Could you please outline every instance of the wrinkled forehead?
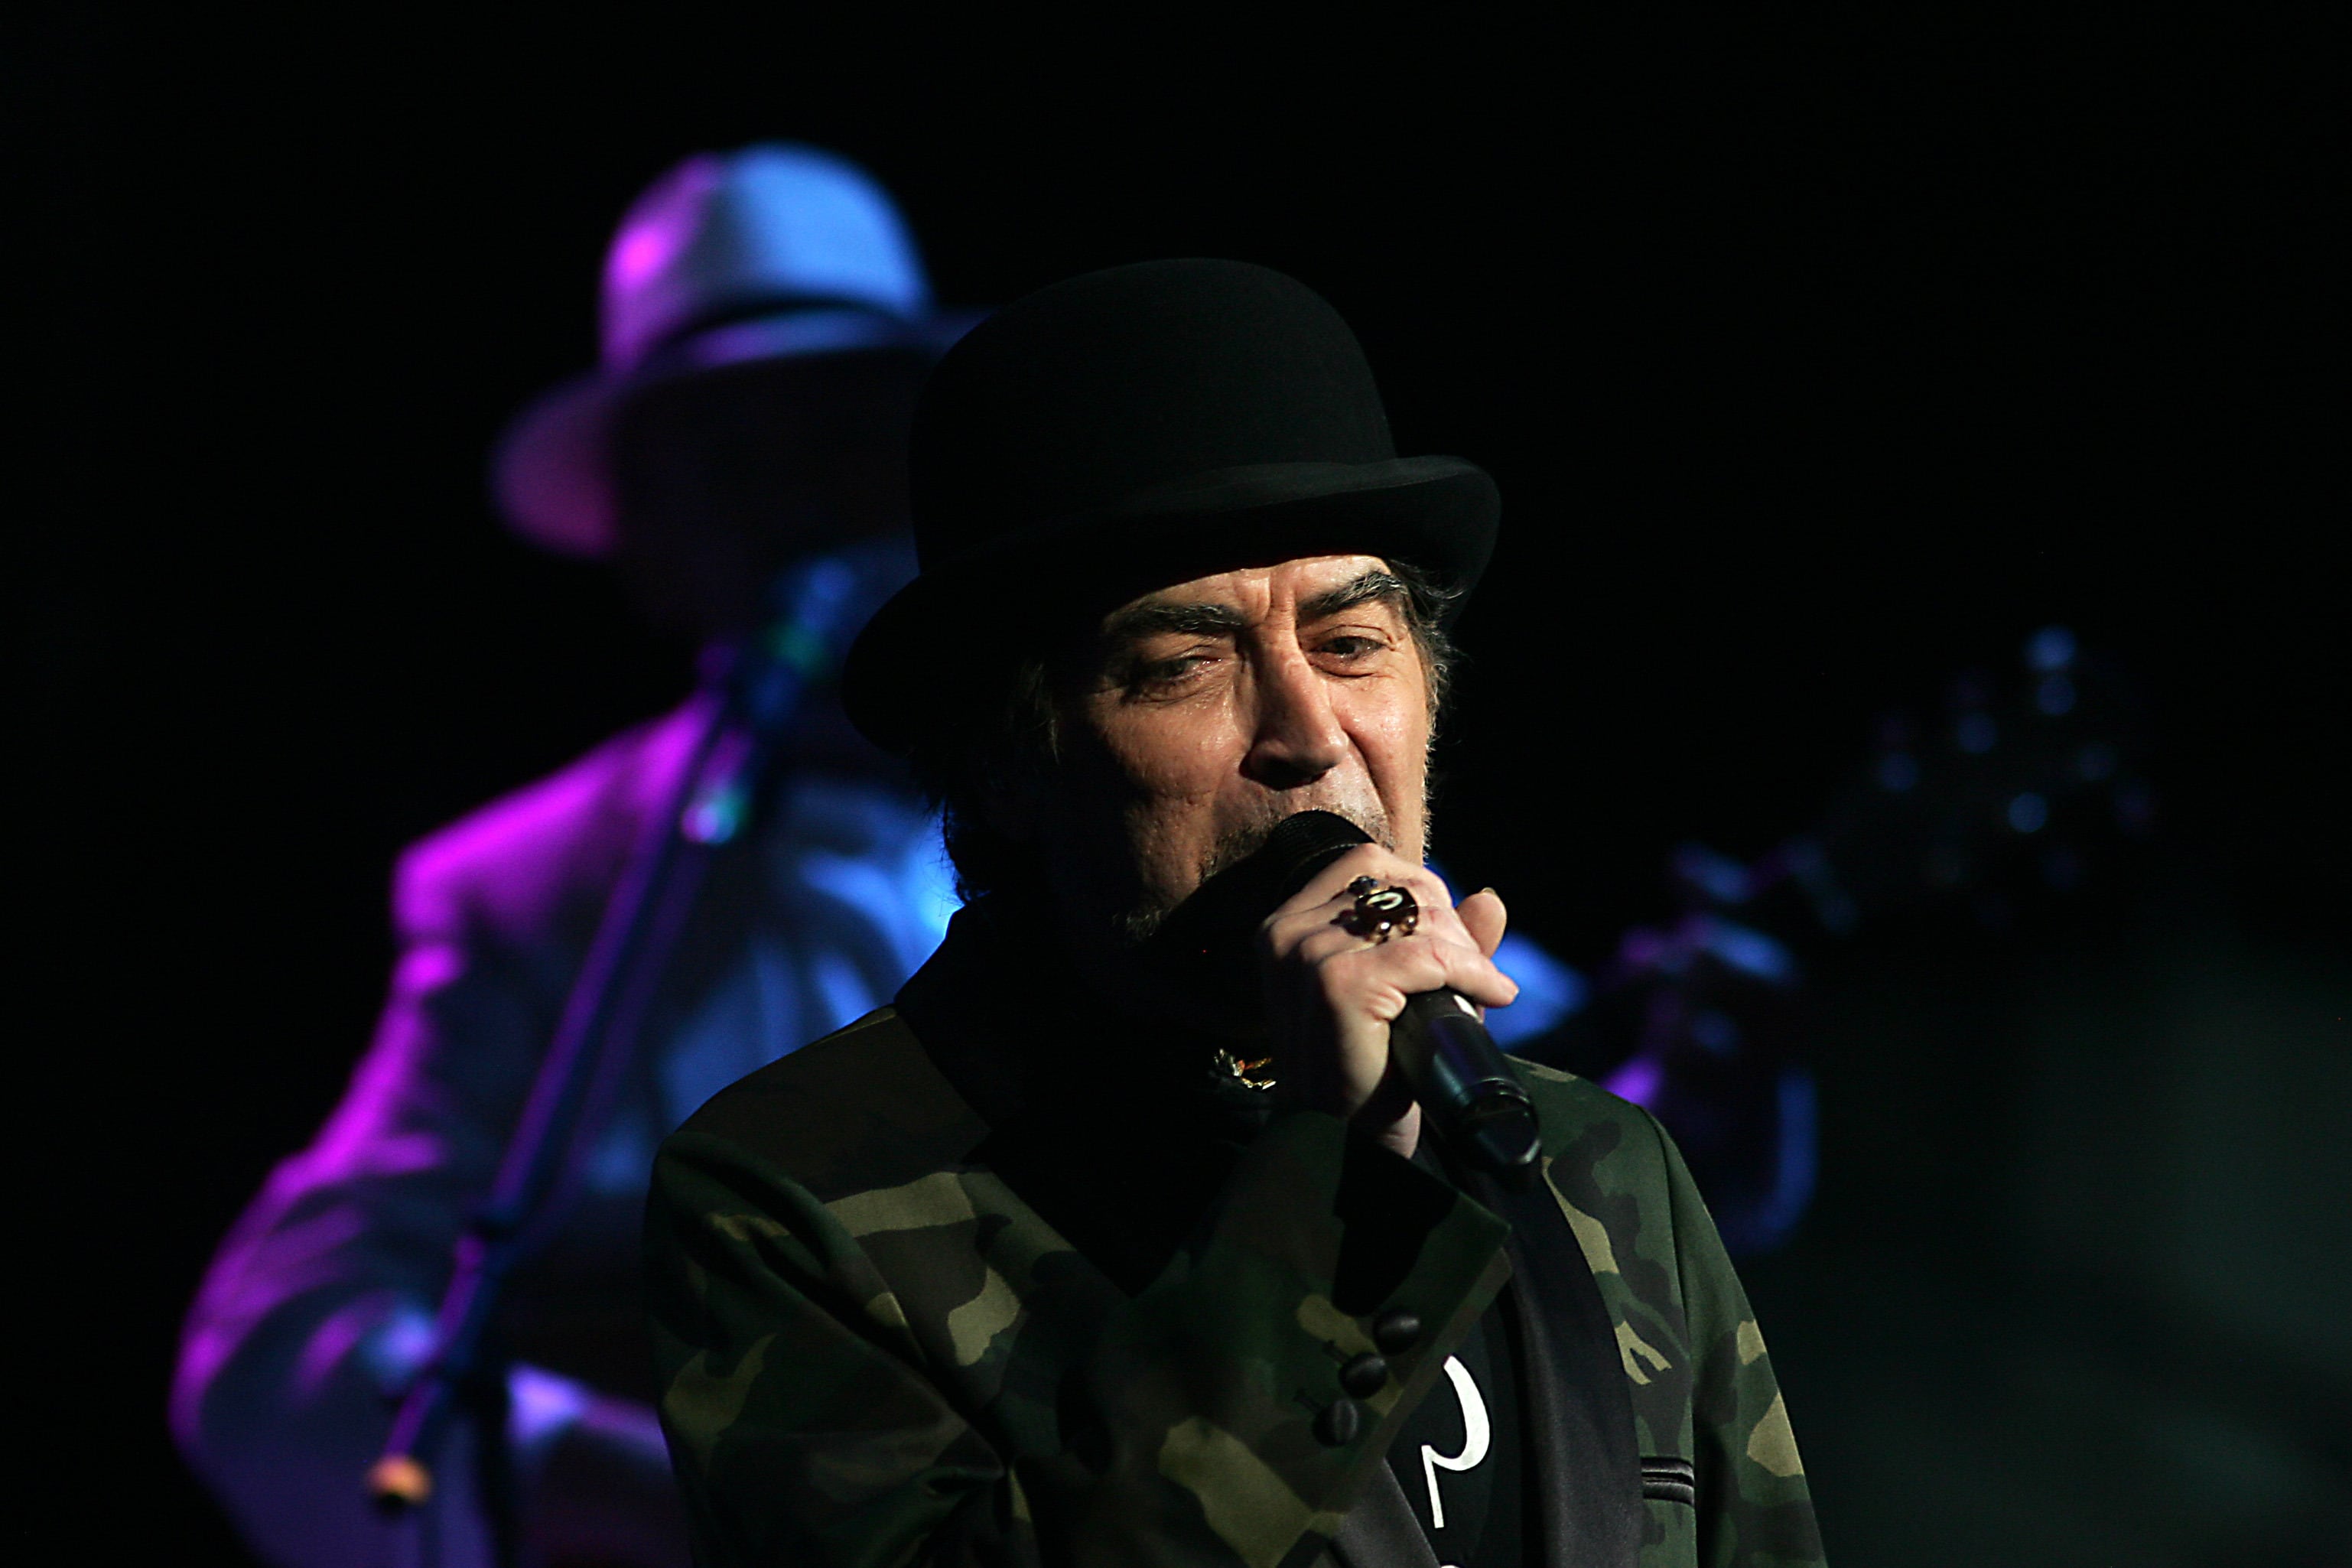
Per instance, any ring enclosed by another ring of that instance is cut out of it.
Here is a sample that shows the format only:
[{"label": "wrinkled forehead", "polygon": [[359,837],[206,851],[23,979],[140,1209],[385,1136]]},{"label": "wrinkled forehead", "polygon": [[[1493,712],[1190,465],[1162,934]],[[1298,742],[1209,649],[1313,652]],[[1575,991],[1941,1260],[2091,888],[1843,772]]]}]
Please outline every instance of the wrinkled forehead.
[{"label": "wrinkled forehead", "polygon": [[1183,627],[1183,621],[1198,618],[1213,625],[1254,624],[1265,619],[1307,620],[1366,603],[1401,599],[1405,589],[1380,556],[1349,554],[1296,557],[1192,577],[1140,594],[1108,612],[1098,625],[1103,635],[1116,638]]}]

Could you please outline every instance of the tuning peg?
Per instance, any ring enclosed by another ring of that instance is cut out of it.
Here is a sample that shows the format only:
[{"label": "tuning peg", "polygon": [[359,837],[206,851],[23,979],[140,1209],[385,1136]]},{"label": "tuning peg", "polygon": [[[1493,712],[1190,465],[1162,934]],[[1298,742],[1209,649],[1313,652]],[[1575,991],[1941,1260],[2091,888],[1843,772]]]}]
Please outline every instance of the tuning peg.
[{"label": "tuning peg", "polygon": [[1953,743],[1964,753],[1979,756],[1991,750],[1999,735],[1996,724],[1986,710],[1990,697],[1990,682],[1980,673],[1970,673],[1957,679],[1951,688],[1949,702]]},{"label": "tuning peg", "polygon": [[2023,650],[2024,662],[2030,670],[2043,675],[2061,673],[2071,668],[2077,655],[2077,642],[2072,631],[2063,626],[2053,625],[2041,629],[2028,638]]},{"label": "tuning peg", "polygon": [[2063,626],[2053,625],[2041,629],[2027,639],[2022,651],[2023,664],[2035,677],[2032,698],[2035,709],[2046,717],[2062,717],[2074,709],[2078,694],[2071,674],[2079,648],[2073,632]]},{"label": "tuning peg", "polygon": [[1905,794],[1916,785],[1922,773],[1916,756],[1917,727],[1907,714],[1897,712],[1883,715],[1877,726],[1876,754],[1872,772],[1879,786],[1892,794]]}]

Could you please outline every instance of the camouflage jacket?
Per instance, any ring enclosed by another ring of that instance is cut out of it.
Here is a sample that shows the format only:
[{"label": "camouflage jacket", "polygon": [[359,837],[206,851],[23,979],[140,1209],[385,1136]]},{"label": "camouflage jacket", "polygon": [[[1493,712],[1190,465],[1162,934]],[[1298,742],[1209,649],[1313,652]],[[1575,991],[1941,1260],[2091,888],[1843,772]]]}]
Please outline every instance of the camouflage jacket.
[{"label": "camouflage jacket", "polygon": [[[1148,1085],[1118,1086],[1136,1116],[1104,1117],[1100,1083],[1056,1096],[1065,1064],[1118,1059],[1095,1040],[1043,1065],[993,1044],[1085,1029],[991,993],[988,975],[1007,973],[968,909],[934,961],[886,1008],[740,1081],[663,1144],[647,1215],[651,1319],[665,1424],[703,1562],[713,1564],[1148,1564],[1186,1568],[1435,1563],[1389,1476],[1385,1448],[1471,1324],[1502,1289],[1530,1240],[1442,1178],[1352,1135],[1335,1118],[1291,1110],[1216,1136],[1200,1121],[1144,1115]],[[1577,1078],[1528,1068],[1544,1129],[1544,1184],[1530,1191],[1590,1298],[1590,1365],[1624,1384],[1575,1392],[1636,1449],[1597,1468],[1623,1475],[1619,1545],[1598,1553],[1630,1564],[1799,1565],[1821,1561],[1806,1481],[1763,1340],[1680,1157],[1649,1114]],[[1388,1352],[1386,1382],[1340,1421],[1339,1367],[1375,1345]],[[1579,1458],[1538,1418],[1527,1434],[1538,1466],[1577,1475]],[[1547,1561],[1572,1561],[1553,1532]]]}]

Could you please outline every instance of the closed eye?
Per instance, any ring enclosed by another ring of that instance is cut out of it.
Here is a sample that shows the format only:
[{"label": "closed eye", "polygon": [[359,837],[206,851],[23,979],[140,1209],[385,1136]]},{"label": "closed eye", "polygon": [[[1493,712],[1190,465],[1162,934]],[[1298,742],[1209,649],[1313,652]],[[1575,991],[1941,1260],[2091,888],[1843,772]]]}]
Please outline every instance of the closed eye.
[{"label": "closed eye", "polygon": [[1219,661],[1221,649],[1198,648],[1180,654],[1156,658],[1137,658],[1129,663],[1120,683],[1131,697],[1149,699],[1177,694],[1198,680],[1203,670]]}]

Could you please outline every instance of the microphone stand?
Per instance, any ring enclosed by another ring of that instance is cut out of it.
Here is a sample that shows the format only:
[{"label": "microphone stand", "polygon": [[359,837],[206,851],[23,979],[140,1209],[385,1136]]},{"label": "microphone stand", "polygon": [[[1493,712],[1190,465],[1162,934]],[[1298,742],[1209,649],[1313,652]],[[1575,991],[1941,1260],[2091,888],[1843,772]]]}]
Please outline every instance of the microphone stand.
[{"label": "microphone stand", "polygon": [[403,1396],[381,1455],[366,1473],[367,1490],[383,1511],[401,1516],[425,1503],[436,1488],[436,1463],[456,1417],[474,1417],[497,1563],[511,1568],[520,1555],[505,1429],[505,1367],[490,1335],[507,1279],[559,1213],[584,1150],[631,1061],[639,1028],[712,856],[749,827],[782,740],[810,684],[829,672],[852,626],[858,575],[841,557],[819,556],[784,573],[769,595],[776,613],[756,637],[731,650],[695,699],[696,734],[674,795],[646,823],[605,910],[485,1202],[471,1217],[455,1247],[453,1273],[436,1315],[434,1351]]}]

